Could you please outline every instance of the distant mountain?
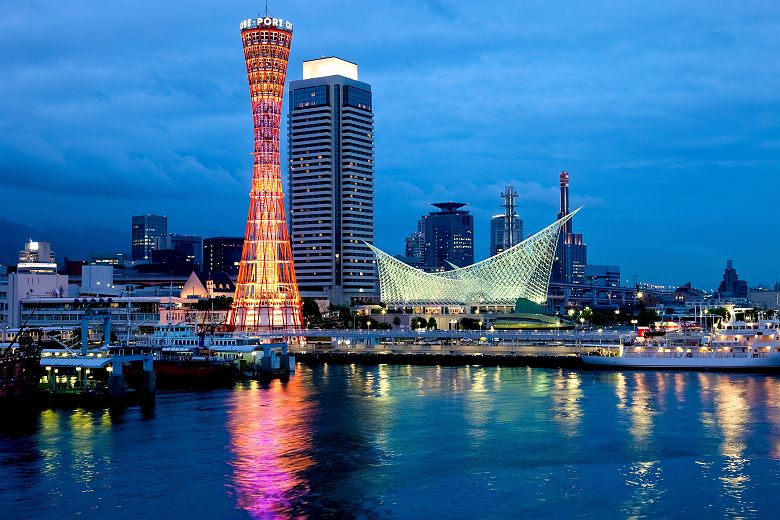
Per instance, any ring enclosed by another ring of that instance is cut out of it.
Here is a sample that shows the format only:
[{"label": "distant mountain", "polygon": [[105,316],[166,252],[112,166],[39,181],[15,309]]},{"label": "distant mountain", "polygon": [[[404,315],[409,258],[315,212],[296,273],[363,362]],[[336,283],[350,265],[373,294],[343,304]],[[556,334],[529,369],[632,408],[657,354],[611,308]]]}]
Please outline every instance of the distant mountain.
[{"label": "distant mountain", "polygon": [[113,229],[99,227],[75,228],[58,225],[52,226],[45,229],[37,229],[15,222],[0,218],[0,264],[13,265],[17,264],[19,251],[24,248],[24,243],[30,239],[50,242],[59,262],[66,256],[71,259],[89,259],[93,254],[123,252],[129,252],[130,236],[129,231],[124,232]]},{"label": "distant mountain", "polygon": [[31,238],[35,239],[43,235],[41,232],[28,226],[0,218],[0,264],[8,265],[17,263],[19,255],[19,251],[23,249],[23,245],[27,240]]}]

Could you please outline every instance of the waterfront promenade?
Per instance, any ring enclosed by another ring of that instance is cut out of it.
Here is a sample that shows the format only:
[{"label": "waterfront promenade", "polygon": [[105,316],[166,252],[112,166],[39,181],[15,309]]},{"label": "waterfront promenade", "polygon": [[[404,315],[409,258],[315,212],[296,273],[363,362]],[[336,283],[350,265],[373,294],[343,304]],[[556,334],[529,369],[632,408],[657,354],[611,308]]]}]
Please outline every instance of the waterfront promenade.
[{"label": "waterfront promenade", "polygon": [[634,337],[630,330],[603,329],[599,330],[551,331],[478,330],[422,331],[400,329],[371,331],[369,330],[306,330],[296,334],[306,339],[305,343],[295,347],[296,353],[309,352],[400,353],[408,354],[467,355],[489,355],[504,356],[527,355],[550,356],[575,355],[584,350],[602,347],[618,347],[621,342],[628,342]]}]

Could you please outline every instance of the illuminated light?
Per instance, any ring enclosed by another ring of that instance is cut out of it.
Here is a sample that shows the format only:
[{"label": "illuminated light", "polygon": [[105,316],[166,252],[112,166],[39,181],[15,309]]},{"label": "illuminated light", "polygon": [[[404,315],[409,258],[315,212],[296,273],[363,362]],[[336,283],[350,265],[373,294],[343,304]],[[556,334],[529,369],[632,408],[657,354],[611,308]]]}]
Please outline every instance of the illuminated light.
[{"label": "illuminated light", "polygon": [[328,57],[319,59],[303,61],[303,80],[323,77],[337,75],[343,76],[354,80],[358,80],[358,68],[357,64],[335,57]]},{"label": "illuminated light", "polygon": [[546,303],[551,271],[561,227],[580,210],[576,210],[520,243],[492,257],[472,265],[443,272],[428,273],[410,266],[370,244],[366,244],[376,255],[379,270],[381,301],[396,305],[470,305],[477,302],[481,305],[514,305],[521,297],[541,305]]},{"label": "illuminated light", "polygon": [[280,129],[285,79],[290,50],[292,25],[288,20],[267,17],[245,20],[240,24],[251,100],[254,131],[254,167],[245,237],[233,304],[228,316],[228,324],[241,331],[290,330],[302,328],[301,302],[295,274],[284,204],[280,168]]}]

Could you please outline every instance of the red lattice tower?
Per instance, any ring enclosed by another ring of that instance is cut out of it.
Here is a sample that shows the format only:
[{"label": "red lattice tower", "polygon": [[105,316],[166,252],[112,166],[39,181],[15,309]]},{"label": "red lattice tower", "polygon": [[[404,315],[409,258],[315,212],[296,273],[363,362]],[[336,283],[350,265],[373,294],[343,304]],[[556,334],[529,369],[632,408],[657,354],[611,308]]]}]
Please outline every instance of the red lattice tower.
[{"label": "red lattice tower", "polygon": [[293,28],[289,21],[267,16],[260,18],[244,20],[240,25],[251,97],[254,126],[254,168],[247,225],[234,301],[227,322],[240,331],[292,330],[302,328],[301,302],[296,281],[285,211],[280,170],[280,129],[284,88]]}]

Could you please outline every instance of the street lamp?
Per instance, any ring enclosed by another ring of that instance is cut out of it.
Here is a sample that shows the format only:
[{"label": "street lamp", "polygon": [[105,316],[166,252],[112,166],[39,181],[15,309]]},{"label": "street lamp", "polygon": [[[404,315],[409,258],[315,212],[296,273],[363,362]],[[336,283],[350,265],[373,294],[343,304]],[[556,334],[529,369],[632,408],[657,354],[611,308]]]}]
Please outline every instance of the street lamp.
[{"label": "street lamp", "polygon": [[634,328],[634,332],[636,332],[637,328],[638,319],[633,319],[629,322],[633,325]]}]

